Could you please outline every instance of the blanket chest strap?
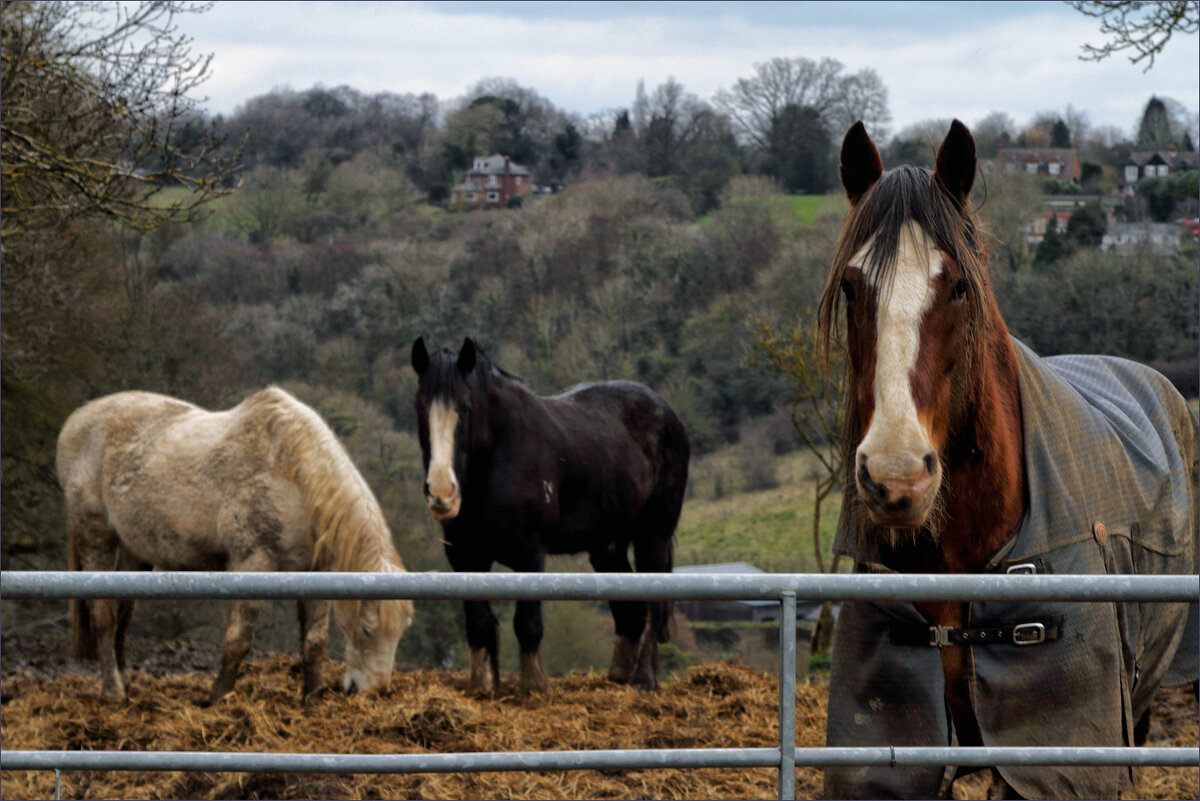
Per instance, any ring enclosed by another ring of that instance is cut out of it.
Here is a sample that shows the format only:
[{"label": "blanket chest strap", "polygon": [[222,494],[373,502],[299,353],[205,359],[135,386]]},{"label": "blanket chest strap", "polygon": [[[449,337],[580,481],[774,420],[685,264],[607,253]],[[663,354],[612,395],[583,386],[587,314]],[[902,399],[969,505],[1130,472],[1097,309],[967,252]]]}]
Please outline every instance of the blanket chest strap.
[{"label": "blanket chest strap", "polygon": [[888,628],[892,644],[934,647],[945,647],[954,645],[1007,644],[1017,646],[1036,645],[1057,640],[1061,632],[1061,615],[990,627],[958,628],[942,626],[921,626],[906,624],[893,624]]}]

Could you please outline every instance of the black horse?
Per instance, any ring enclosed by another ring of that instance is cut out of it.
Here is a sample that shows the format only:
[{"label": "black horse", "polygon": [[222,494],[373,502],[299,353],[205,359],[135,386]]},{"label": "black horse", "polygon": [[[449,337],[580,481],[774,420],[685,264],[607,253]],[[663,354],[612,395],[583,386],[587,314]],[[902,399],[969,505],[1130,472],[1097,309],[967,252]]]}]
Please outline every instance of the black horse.
[{"label": "black horse", "polygon": [[[667,402],[645,386],[625,381],[580,384],[548,399],[533,395],[519,378],[497,367],[469,337],[457,352],[444,348],[431,354],[420,337],[412,347],[412,365],[419,378],[415,406],[426,477],[424,490],[432,516],[442,522],[446,554],[454,571],[487,572],[496,561],[518,572],[542,572],[546,554],[587,553],[596,572],[631,572],[628,550],[632,544],[638,572],[671,572],[674,535],[686,487],[691,446],[684,427]],[[617,635],[608,678],[648,688],[657,686],[657,643],[668,641],[671,606],[668,602],[613,601],[611,605]],[[498,623],[487,601],[465,601],[466,627],[471,656],[470,691],[489,693],[499,684]],[[543,632],[540,601],[519,601],[513,624],[520,647],[520,689],[541,692],[548,685],[539,650]]]}]

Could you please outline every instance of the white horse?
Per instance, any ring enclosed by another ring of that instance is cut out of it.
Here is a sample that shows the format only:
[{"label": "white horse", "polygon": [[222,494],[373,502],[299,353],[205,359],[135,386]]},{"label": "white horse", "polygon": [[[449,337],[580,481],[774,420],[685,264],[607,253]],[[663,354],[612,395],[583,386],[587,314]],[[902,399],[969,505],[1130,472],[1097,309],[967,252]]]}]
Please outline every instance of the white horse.
[{"label": "white horse", "polygon": [[[274,386],[254,394],[229,411],[210,412],[178,399],[147,392],[123,392],[96,399],[72,413],[58,439],[57,470],[65,495],[71,569],[84,570],[129,570],[150,567],[165,570],[396,572],[405,570],[378,502],[336,438],[316,412]],[[345,639],[345,691],[370,690],[386,685],[391,675],[398,640],[414,618],[411,600],[306,600],[298,602],[304,696],[320,688],[320,665],[326,651],[330,610]],[[122,642],[134,607],[130,600],[71,600],[74,657],[99,659],[104,696],[124,697],[128,679]],[[248,652],[262,600],[233,600],[229,606],[220,671],[212,686],[210,702],[233,690],[240,663]]]}]

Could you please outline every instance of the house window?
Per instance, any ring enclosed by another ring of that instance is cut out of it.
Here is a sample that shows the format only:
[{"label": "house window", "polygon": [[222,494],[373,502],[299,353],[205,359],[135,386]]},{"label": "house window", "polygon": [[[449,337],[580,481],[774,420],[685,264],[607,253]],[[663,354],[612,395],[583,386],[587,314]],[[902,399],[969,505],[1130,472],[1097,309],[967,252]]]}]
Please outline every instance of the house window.
[{"label": "house window", "polygon": [[1037,174],[1038,170],[1038,163],[1031,162],[1026,164],[1026,169],[1027,173],[1033,175]]},{"label": "house window", "polygon": [[493,175],[489,175],[487,185],[490,186],[497,186],[497,176]]},{"label": "house window", "polygon": [[1133,183],[1137,181],[1138,177],[1138,167],[1135,165],[1127,165],[1124,171],[1126,183]]},{"label": "house window", "polygon": [[472,201],[476,200],[476,192],[470,191],[465,193],[465,197],[467,201]]},{"label": "house window", "polygon": [[487,194],[487,200],[491,202],[499,202],[499,192],[495,191],[489,191]]},{"label": "house window", "polygon": [[1158,176],[1165,177],[1169,174],[1169,170],[1168,165],[1163,164],[1157,166],[1157,172]]},{"label": "house window", "polygon": [[1050,163],[1048,166],[1049,174],[1056,176],[1060,174],[1062,165],[1059,163]]},{"label": "house window", "polygon": [[522,177],[520,176],[516,176],[515,179],[515,184],[516,186],[520,186],[522,182]]}]

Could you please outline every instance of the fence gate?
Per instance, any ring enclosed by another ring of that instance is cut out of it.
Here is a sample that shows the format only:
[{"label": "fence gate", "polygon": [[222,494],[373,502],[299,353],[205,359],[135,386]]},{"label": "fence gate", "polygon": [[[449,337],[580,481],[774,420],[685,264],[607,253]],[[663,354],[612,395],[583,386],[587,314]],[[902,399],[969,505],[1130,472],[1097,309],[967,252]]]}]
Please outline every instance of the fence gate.
[{"label": "fence gate", "polygon": [[300,773],[389,773],[777,767],[780,799],[794,799],[795,768],[855,765],[1074,765],[1195,766],[1200,760],[1200,748],[1034,747],[919,747],[795,748],[796,600],[997,601],[1009,600],[1085,602],[1126,601],[1198,601],[1200,576],[1075,576],[1053,575],[695,574],[329,573],[123,572],[1,571],[0,600],[90,598],[274,599],[321,598],[476,600],[775,600],[781,604],[779,670],[779,742],[775,748],[604,750],[373,755],[216,752],[46,751],[0,750],[0,768],[8,770],[86,770],[295,772]]}]

